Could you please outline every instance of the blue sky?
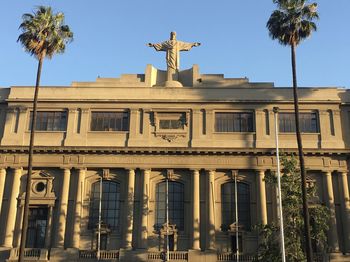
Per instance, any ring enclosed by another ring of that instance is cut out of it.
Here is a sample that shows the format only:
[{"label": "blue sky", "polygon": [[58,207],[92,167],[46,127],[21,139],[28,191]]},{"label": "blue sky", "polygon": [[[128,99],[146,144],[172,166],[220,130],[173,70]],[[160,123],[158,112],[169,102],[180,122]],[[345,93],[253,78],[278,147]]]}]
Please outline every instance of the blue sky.
[{"label": "blue sky", "polygon": [[[181,54],[181,69],[189,68],[193,64],[199,64],[200,73],[223,73],[227,77],[247,77],[254,82],[275,82],[275,86],[291,86],[290,48],[279,45],[277,41],[272,41],[265,26],[270,14],[275,7],[271,0],[180,0],[176,1],[156,0],[41,0],[0,0],[0,31],[2,35],[0,43],[0,87],[16,85],[35,85],[37,61],[25,52],[16,40],[20,32],[18,28],[23,13],[30,12],[38,5],[51,5],[55,11],[65,12],[66,21],[74,33],[74,41],[68,46],[65,54],[56,56],[51,60],[45,60],[41,85],[69,85],[73,81],[94,81],[97,76],[106,77],[117,77],[123,73],[143,73],[147,64],[152,64],[158,68],[165,69],[165,54],[145,46],[149,42],[160,42],[169,38],[170,31],[176,31],[179,40],[190,42],[202,42],[201,46]],[[299,86],[327,86],[350,87],[350,40],[349,21],[347,17],[350,6],[350,0],[318,0],[320,19],[318,23],[318,30],[312,37],[301,44],[297,50],[298,80]]]}]

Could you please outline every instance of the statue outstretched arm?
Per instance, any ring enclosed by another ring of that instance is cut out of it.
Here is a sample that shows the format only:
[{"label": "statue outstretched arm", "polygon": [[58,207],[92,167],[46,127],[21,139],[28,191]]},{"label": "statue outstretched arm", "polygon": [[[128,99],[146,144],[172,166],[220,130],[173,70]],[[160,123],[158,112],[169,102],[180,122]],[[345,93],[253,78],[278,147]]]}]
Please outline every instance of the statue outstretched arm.
[{"label": "statue outstretched arm", "polygon": [[166,48],[166,47],[164,43],[158,43],[152,44],[154,43],[149,43],[147,44],[149,47],[153,47],[156,51],[167,51]]},{"label": "statue outstretched arm", "polygon": [[197,42],[193,43],[189,43],[180,41],[178,41],[179,45],[179,51],[189,51],[192,47],[196,47],[201,45],[201,43]]}]

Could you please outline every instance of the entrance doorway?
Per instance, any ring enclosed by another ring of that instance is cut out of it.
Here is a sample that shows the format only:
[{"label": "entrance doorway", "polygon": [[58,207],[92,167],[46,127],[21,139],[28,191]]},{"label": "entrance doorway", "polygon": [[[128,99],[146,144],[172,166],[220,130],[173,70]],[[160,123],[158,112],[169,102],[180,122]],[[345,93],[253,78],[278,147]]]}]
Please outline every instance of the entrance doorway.
[{"label": "entrance doorway", "polygon": [[48,215],[48,208],[46,207],[34,207],[29,209],[29,213],[28,226],[27,234],[26,247],[31,248],[43,248],[45,245],[45,239],[47,223]]}]

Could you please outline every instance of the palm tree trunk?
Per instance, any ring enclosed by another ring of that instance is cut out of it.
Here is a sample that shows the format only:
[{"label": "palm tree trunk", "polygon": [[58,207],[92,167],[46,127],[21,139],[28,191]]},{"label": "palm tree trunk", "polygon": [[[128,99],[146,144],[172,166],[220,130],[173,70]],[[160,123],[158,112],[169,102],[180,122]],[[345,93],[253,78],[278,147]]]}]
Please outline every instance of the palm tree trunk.
[{"label": "palm tree trunk", "polygon": [[31,188],[32,172],[33,154],[35,129],[37,117],[37,106],[38,96],[40,81],[42,66],[44,56],[41,56],[38,60],[38,64],[36,82],[33,105],[33,111],[32,120],[30,126],[31,127],[30,132],[29,152],[28,161],[28,169],[26,185],[25,198],[24,211],[22,225],[21,239],[20,243],[19,258],[18,262],[23,262],[24,258],[24,252],[26,243],[28,223],[29,211],[29,204]]},{"label": "palm tree trunk", "polygon": [[293,77],[293,84],[294,106],[295,112],[296,134],[298,148],[298,152],[300,164],[300,169],[302,184],[302,194],[303,206],[304,228],[304,234],[306,246],[306,254],[308,262],[313,262],[312,255],[312,251],[309,216],[307,197],[306,186],[306,174],[304,157],[303,150],[302,141],[300,132],[299,117],[299,109],[298,98],[297,87],[296,64],[296,54],[295,50],[296,46],[294,42],[291,46],[292,71]]}]

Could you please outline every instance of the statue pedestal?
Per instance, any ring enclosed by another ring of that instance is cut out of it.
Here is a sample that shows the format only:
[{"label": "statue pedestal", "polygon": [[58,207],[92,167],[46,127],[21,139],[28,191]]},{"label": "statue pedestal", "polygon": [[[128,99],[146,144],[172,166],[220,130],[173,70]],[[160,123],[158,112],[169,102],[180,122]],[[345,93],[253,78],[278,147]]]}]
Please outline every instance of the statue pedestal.
[{"label": "statue pedestal", "polygon": [[183,87],[183,86],[179,81],[175,81],[171,80],[172,81],[165,81],[164,84],[165,87]]}]

